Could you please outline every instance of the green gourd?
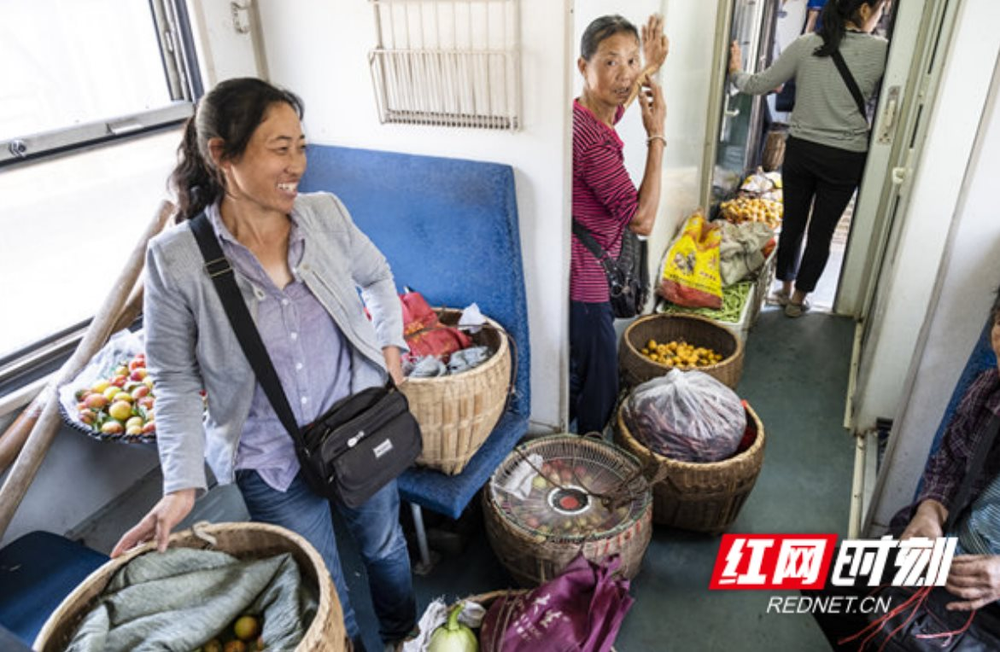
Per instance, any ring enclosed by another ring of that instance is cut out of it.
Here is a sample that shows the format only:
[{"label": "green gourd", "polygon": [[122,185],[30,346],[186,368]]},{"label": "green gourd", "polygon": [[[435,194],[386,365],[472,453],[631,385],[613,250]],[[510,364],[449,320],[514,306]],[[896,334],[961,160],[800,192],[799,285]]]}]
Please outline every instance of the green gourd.
[{"label": "green gourd", "polygon": [[459,602],[449,613],[447,621],[436,629],[432,634],[426,652],[478,652],[479,647],[476,635],[470,628],[463,624],[459,623],[458,618],[464,608],[464,603]]}]

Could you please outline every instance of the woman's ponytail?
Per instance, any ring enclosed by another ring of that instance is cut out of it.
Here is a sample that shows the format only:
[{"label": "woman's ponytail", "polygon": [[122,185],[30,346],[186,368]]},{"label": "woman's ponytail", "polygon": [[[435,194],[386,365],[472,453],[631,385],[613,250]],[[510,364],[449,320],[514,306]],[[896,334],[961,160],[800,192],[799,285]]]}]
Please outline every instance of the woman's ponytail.
[{"label": "woman's ponytail", "polygon": [[844,13],[847,8],[861,4],[856,0],[829,0],[822,10],[821,15],[822,24],[819,34],[823,40],[823,45],[816,49],[814,55],[820,57],[826,57],[837,51],[845,32],[845,21],[850,18],[850,13]]},{"label": "woman's ponytail", "polygon": [[846,31],[845,22],[852,21],[858,24],[860,19],[858,12],[861,6],[867,4],[874,9],[885,0],[829,0],[823,9],[821,14],[822,26],[818,33],[823,40],[823,45],[814,50],[814,56],[823,57],[831,56],[838,49]]},{"label": "woman's ponytail", "polygon": [[178,163],[171,174],[170,181],[177,193],[179,221],[194,218],[207,206],[215,202],[222,195],[223,187],[215,170],[209,167],[200,150],[195,115],[188,119],[181,144],[178,148]]}]

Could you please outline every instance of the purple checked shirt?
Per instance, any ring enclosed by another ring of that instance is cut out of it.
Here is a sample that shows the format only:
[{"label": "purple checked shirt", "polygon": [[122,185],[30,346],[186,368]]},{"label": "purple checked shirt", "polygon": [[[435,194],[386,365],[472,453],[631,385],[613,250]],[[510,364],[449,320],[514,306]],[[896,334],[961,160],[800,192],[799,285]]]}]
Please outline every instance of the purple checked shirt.
[{"label": "purple checked shirt", "polygon": [[[288,247],[288,264],[295,279],[281,290],[276,286],[252,252],[233,237],[223,223],[217,206],[211,206],[206,212],[220,240],[223,251],[235,271],[251,282],[259,303],[256,325],[298,424],[304,426],[319,417],[337,401],[350,393],[351,367],[350,351],[337,325],[295,272],[306,244],[293,215]],[[234,469],[254,469],[268,485],[279,491],[286,491],[299,469],[291,437],[281,423],[259,383],[257,383],[247,419],[239,441]]]}]

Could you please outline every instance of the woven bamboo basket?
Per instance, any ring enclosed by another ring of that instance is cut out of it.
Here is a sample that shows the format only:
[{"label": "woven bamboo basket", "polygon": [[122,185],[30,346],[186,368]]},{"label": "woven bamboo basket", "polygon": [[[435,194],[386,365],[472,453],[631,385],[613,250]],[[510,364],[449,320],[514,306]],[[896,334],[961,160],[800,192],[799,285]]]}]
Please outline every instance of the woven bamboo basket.
[{"label": "woven bamboo basket", "polygon": [[[497,557],[516,581],[523,586],[532,587],[554,578],[582,551],[586,558],[598,564],[611,555],[621,555],[621,564],[615,574],[628,578],[636,576],[651,536],[652,500],[648,484],[636,457],[618,446],[598,438],[562,434],[538,438],[520,445],[501,463],[483,492],[485,522],[488,539]],[[504,488],[513,475],[525,470],[522,466],[532,454],[538,454],[548,463],[556,459],[566,460],[569,468],[585,468],[586,480],[575,475],[559,483],[546,485],[550,503],[554,493],[569,487],[587,494],[587,509],[599,510],[600,495],[614,495],[622,498],[616,508],[620,511],[615,525],[592,524],[568,531],[547,530],[507,511],[504,506],[510,495]]]},{"label": "woven bamboo basket", "polygon": [[[194,528],[170,535],[169,547],[184,547],[222,551],[239,558],[263,558],[287,552],[292,554],[299,565],[303,580],[318,587],[318,606],[316,614],[299,645],[295,648],[296,652],[339,652],[353,649],[346,634],[341,606],[328,571],[319,553],[301,536],[282,527],[262,523],[243,522],[239,523],[197,524]],[[106,563],[91,574],[67,596],[50,616],[38,634],[32,646],[37,652],[58,652],[64,649],[71,640],[81,620],[92,608],[114,574],[136,556],[155,551],[155,543],[150,542]],[[215,544],[208,542],[214,537]]]},{"label": "woven bamboo basket", "polygon": [[764,149],[762,155],[762,166],[765,171],[769,172],[780,169],[783,163],[786,148],[787,132],[787,127],[783,129],[773,127],[767,134]]},{"label": "woven bamboo basket", "polygon": [[[510,387],[512,358],[508,339],[504,331],[495,321],[487,319],[488,326],[471,335],[474,344],[487,346],[493,352],[490,358],[479,366],[459,374],[430,378],[410,378],[399,387],[409,401],[410,410],[420,425],[423,442],[423,450],[417,464],[436,469],[450,475],[461,473],[467,463],[485,441],[501,417],[506,404]],[[440,323],[452,326],[457,324],[462,311],[447,309],[437,309]]]},{"label": "woven bamboo basket", "polygon": [[710,348],[724,357],[719,363],[696,368],[707,373],[734,390],[742,375],[744,356],[744,347],[741,339],[730,331],[701,316],[676,313],[665,313],[646,316],[635,321],[623,332],[619,350],[619,370],[625,385],[633,387],[669,372],[674,367],[650,360],[639,352],[651,338],[659,343],[682,339],[693,346]]},{"label": "woven bamboo basket", "polygon": [[645,463],[658,465],[666,477],[653,485],[653,523],[682,529],[715,534],[722,533],[733,523],[755,484],[763,463],[766,440],[764,426],[752,408],[746,406],[748,420],[756,429],[757,436],[749,448],[729,459],[712,463],[697,463],[676,461],[653,452],[635,438],[623,420],[624,404],[619,409],[615,436],[616,441]]}]

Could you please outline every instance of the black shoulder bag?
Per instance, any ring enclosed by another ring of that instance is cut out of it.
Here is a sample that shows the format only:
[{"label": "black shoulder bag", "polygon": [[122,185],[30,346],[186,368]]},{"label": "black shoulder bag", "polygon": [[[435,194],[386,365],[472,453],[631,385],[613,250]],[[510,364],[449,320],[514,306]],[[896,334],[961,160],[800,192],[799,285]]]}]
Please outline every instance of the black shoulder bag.
[{"label": "black shoulder bag", "polygon": [[239,291],[232,268],[223,253],[207,217],[201,213],[189,223],[206,262],[204,268],[212,279],[242,349],[277,415],[293,440],[305,481],[312,491],[326,498],[336,500],[351,508],[357,507],[414,463],[422,449],[422,439],[418,423],[409,411],[407,399],[390,380],[385,386],[371,387],[337,401],[324,415],[303,429],[298,426],[269,356]]},{"label": "black shoulder bag", "polygon": [[612,258],[594,238],[590,231],[574,218],[573,223],[573,233],[595,257],[601,265],[609,285],[610,301],[615,318],[631,318],[640,314],[649,296],[648,256],[647,244],[626,227],[623,233],[621,250],[617,260]]},{"label": "black shoulder bag", "polygon": [[840,51],[836,50],[830,55],[844,82],[856,103],[859,112],[867,123],[868,119],[865,100],[856,81],[849,69]]}]

